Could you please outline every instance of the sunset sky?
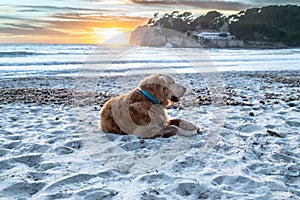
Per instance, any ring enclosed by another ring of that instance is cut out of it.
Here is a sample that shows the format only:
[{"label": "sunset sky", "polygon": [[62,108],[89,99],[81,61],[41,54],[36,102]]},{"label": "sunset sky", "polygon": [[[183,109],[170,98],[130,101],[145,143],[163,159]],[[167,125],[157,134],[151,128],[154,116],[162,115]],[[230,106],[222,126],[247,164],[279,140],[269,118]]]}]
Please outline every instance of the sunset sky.
[{"label": "sunset sky", "polygon": [[189,11],[195,14],[204,14],[210,10],[217,10],[225,14],[232,14],[245,9],[253,7],[260,7],[273,4],[282,5],[289,4],[300,5],[300,0],[246,0],[242,1],[234,0],[208,0],[204,1],[200,0],[106,0],[1,0],[0,5],[0,43],[80,43],[99,44],[115,35],[125,32],[129,32],[138,26],[146,23],[148,19],[156,12],[163,13],[170,12],[175,10],[182,11]]}]

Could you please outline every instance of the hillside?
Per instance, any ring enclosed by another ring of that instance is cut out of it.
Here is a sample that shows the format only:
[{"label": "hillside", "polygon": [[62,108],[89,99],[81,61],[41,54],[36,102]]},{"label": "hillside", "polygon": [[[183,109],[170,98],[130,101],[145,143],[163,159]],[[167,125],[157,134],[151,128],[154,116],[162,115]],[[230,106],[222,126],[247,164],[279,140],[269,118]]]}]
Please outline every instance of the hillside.
[{"label": "hillside", "polygon": [[237,37],[237,39],[245,41],[246,44],[257,44],[256,46],[268,44],[269,46],[280,47],[289,46],[291,47],[300,46],[300,6],[292,5],[281,6],[274,5],[260,8],[253,8],[242,11],[234,15],[226,16],[217,11],[211,11],[204,15],[198,16],[193,16],[191,12],[180,13],[175,11],[161,15],[159,13],[155,13],[153,17],[149,19],[148,23],[144,27],[159,27],[173,30],[181,33],[198,32],[203,32],[207,31],[212,32],[229,32]]},{"label": "hillside", "polygon": [[288,5],[286,6],[271,6],[260,8],[254,8],[243,11],[236,15],[229,16],[227,19],[231,22],[229,26],[229,31],[237,37],[246,41],[250,40],[263,41],[269,41],[282,42],[289,46],[300,46],[300,6],[294,6]]}]

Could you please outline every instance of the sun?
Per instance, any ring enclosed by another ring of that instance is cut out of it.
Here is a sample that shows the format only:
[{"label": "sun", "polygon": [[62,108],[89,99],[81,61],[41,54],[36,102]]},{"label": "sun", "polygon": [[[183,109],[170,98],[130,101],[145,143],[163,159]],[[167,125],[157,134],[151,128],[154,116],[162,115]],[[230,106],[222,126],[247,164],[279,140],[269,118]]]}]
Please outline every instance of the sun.
[{"label": "sun", "polygon": [[94,28],[94,35],[96,39],[96,43],[98,44],[117,45],[117,46],[122,45],[127,45],[129,42],[129,32],[126,30],[119,28]]}]

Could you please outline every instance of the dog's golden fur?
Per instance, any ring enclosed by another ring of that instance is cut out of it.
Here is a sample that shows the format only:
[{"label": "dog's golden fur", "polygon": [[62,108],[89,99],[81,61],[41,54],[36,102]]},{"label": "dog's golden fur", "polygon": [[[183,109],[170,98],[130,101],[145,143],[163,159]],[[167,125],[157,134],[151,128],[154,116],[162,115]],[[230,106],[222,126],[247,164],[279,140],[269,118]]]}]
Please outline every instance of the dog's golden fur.
[{"label": "dog's golden fur", "polygon": [[[186,89],[182,85],[176,84],[174,78],[168,75],[159,75],[155,74],[147,77],[139,83],[139,88],[133,90],[128,93],[109,99],[104,105],[100,112],[100,125],[103,131],[105,132],[121,134],[134,134],[138,137],[143,138],[154,138],[159,136],[166,137],[179,133],[180,129],[184,129],[190,131],[200,131],[198,127],[190,123],[180,119],[176,119],[170,120],[164,109],[170,101],[178,101],[179,98],[182,97]],[[140,89],[146,91],[160,102],[160,105],[156,105],[140,93]]]}]

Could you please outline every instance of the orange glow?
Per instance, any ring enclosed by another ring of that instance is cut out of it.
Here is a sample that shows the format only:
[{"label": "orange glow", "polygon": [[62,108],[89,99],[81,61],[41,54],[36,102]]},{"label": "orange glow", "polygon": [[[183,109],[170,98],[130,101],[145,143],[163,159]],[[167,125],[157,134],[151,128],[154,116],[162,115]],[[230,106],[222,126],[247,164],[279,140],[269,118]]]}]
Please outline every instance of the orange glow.
[{"label": "orange glow", "polygon": [[[116,16],[101,16],[95,17],[83,17],[61,20],[63,21],[48,21],[49,25],[31,30],[25,29],[23,30],[17,29],[14,34],[8,33],[10,34],[0,33],[0,43],[44,43],[79,44],[98,44],[119,45],[123,45],[128,44],[131,30],[132,32],[138,25],[143,25],[147,22],[147,18],[136,17]],[[72,17],[74,16],[65,16],[65,18]]]},{"label": "orange glow", "polygon": [[96,38],[96,42],[99,44],[104,43],[102,44],[115,45],[125,45],[129,43],[129,37],[128,31],[125,30],[120,28],[94,28],[94,33]]}]

